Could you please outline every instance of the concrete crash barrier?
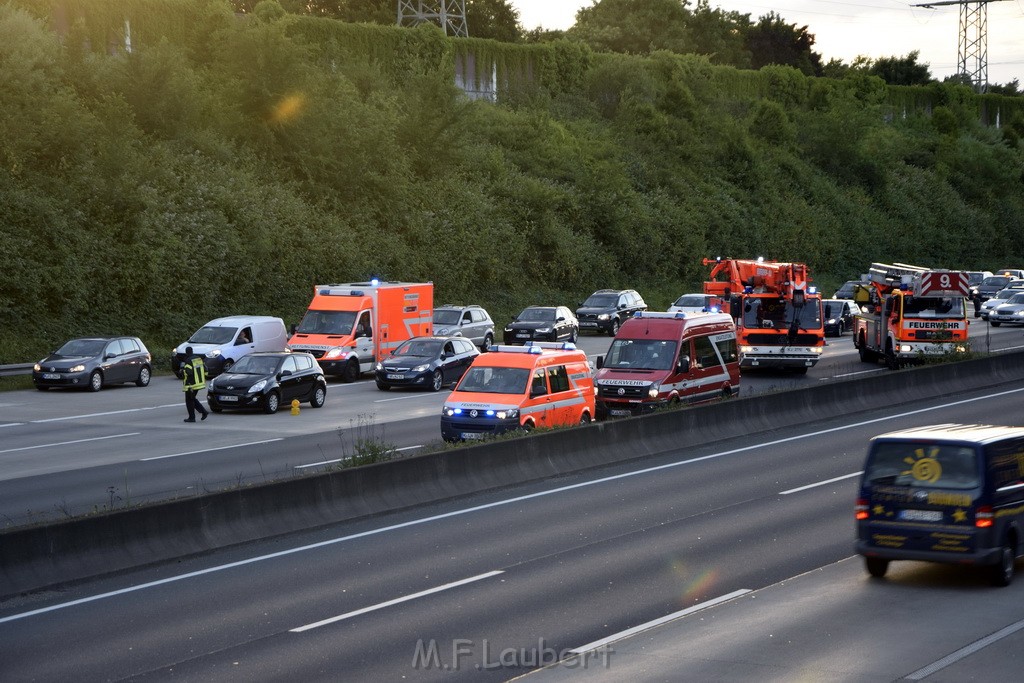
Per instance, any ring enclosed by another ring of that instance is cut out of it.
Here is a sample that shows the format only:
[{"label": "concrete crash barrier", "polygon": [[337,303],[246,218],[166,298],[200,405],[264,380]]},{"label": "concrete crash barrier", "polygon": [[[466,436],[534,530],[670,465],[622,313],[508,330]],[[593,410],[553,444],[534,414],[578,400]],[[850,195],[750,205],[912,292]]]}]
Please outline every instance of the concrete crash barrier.
[{"label": "concrete crash barrier", "polygon": [[231,545],[533,481],[719,441],[915,401],[1024,381],[1024,351],[950,364],[932,365],[899,372],[884,372],[866,378],[817,384],[808,388],[719,402],[689,409],[601,423],[416,456],[400,460],[178,500],[0,533],[0,597],[206,552]]}]

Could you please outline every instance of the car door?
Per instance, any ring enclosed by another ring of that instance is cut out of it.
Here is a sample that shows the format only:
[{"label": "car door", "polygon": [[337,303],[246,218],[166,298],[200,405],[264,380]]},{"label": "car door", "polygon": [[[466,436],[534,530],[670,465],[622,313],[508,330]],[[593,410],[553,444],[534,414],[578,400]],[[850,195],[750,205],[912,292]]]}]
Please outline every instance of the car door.
[{"label": "car door", "polygon": [[549,426],[566,426],[578,423],[581,405],[571,401],[571,389],[566,366],[561,365],[557,366],[550,366],[547,370],[550,402],[551,404]]},{"label": "car door", "polygon": [[280,378],[279,383],[281,394],[281,404],[287,406],[293,399],[300,398],[302,391],[302,376],[298,373],[298,369],[294,357],[288,356],[284,360],[278,372]]},{"label": "car door", "polygon": [[142,363],[141,350],[138,344],[134,339],[126,338],[121,338],[121,348],[123,356],[124,373],[125,381],[132,381],[138,377]]},{"label": "car door", "polygon": [[460,359],[458,371],[458,378],[463,375],[472,363],[474,359],[479,353],[477,346],[471,342],[466,340],[460,340],[462,347],[460,354]]},{"label": "car door", "polygon": [[458,376],[458,371],[459,359],[455,350],[454,340],[448,340],[443,345],[440,356],[439,367],[442,373],[443,383],[447,384],[456,380]]},{"label": "car door", "polygon": [[125,360],[122,350],[120,340],[116,339],[107,343],[101,359],[101,365],[104,376],[105,382],[110,383],[124,382],[127,370],[124,366]]},{"label": "car door", "polygon": [[571,339],[571,333],[572,325],[571,321],[572,315],[568,309],[564,307],[559,307],[556,311],[556,318],[561,319],[557,323],[555,340]]},{"label": "car door", "polygon": [[537,427],[545,427],[550,426],[550,405],[551,399],[547,384],[547,375],[546,368],[541,367],[533,371],[530,387],[530,395],[528,401]]}]

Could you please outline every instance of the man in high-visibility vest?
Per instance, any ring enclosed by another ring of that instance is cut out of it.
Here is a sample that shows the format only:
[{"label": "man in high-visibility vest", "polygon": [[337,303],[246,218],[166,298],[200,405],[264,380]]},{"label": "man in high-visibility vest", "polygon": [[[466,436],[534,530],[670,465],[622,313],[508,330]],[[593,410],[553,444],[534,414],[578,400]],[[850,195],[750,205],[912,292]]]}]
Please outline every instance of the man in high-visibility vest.
[{"label": "man in high-visibility vest", "polygon": [[185,394],[185,402],[189,417],[183,421],[194,423],[196,410],[201,414],[201,420],[205,420],[209,414],[197,397],[199,391],[205,387],[206,379],[206,371],[202,356],[193,354],[193,347],[186,347],[186,358],[182,366],[183,376],[183,390]]}]

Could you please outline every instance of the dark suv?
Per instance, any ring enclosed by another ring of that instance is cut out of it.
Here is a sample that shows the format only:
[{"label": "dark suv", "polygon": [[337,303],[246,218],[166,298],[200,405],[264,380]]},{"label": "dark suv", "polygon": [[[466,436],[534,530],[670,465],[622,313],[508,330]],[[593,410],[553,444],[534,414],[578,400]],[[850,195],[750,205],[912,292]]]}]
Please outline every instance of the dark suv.
[{"label": "dark suv", "polygon": [[604,289],[594,292],[586,301],[581,302],[576,314],[581,331],[591,330],[615,336],[622,323],[636,312],[647,310],[648,306],[639,294],[634,290],[621,290]]},{"label": "dark suv", "polygon": [[435,335],[442,337],[449,336],[460,336],[468,339],[483,351],[488,351],[494,342],[494,325],[492,319],[485,309],[478,305],[467,305],[445,304],[434,309],[432,321]]},{"label": "dark suv", "polygon": [[562,341],[577,342],[579,330],[578,320],[566,306],[530,306],[525,309],[511,322],[504,329],[503,340],[505,344],[524,344],[528,341]]}]

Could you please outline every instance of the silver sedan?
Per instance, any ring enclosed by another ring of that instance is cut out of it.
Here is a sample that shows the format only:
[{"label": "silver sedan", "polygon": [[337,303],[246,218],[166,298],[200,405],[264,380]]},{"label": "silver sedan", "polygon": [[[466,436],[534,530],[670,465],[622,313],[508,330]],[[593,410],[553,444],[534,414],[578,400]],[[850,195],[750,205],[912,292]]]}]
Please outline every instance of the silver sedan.
[{"label": "silver sedan", "polygon": [[1013,295],[1004,303],[993,309],[989,314],[988,320],[994,328],[1004,323],[1011,324],[1020,324],[1024,325],[1024,291]]}]

